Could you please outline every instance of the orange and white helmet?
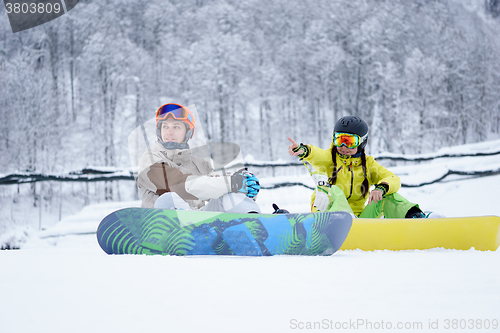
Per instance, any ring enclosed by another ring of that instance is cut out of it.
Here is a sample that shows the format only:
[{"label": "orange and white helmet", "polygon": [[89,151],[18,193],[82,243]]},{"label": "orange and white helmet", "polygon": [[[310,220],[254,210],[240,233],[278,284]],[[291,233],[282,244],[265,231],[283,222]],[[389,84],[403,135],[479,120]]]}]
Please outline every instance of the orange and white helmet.
[{"label": "orange and white helmet", "polygon": [[[186,107],[179,104],[171,103],[162,105],[157,111],[156,116],[156,132],[159,142],[163,144],[167,149],[186,149],[188,148],[187,144],[188,140],[194,136],[195,124],[194,116],[190,110]],[[180,144],[175,144],[171,142],[164,143],[161,138],[161,125],[163,121],[169,119],[171,119],[183,122],[186,126],[187,130],[184,142]]]}]

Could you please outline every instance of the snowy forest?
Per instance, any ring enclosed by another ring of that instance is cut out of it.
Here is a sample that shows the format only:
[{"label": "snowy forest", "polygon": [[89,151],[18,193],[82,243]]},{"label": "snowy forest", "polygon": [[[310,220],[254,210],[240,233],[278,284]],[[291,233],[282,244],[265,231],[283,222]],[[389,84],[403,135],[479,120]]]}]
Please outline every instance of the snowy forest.
[{"label": "snowy forest", "polygon": [[[88,165],[124,168],[130,166],[126,139],[133,129],[154,117],[159,105],[170,102],[196,106],[207,140],[237,143],[244,154],[263,161],[291,160],[287,153],[287,135],[298,141],[328,147],[335,121],[343,115],[359,115],[371,125],[368,153],[391,152],[400,154],[427,153],[442,147],[500,138],[500,2],[495,0],[275,0],[148,0],[81,0],[75,8],[58,19],[25,31],[13,34],[4,7],[0,6],[0,167],[0,175],[14,172],[53,173],[80,170]],[[4,198],[12,196],[4,187]]]},{"label": "snowy forest", "polygon": [[154,117],[157,107],[167,102],[196,105],[208,141],[232,141],[241,146],[242,152],[261,160],[287,159],[287,135],[306,143],[328,147],[335,119],[348,114],[363,116],[371,127],[369,152],[424,153],[445,146],[481,141],[500,136],[500,6],[498,1],[437,0],[433,1],[379,0],[314,1],[292,0],[263,1],[201,0],[142,1],[118,0],[92,1],[86,0],[62,17],[38,27],[15,34],[11,32],[5,9],[0,9],[0,173],[20,171],[49,172],[81,168],[87,165],[128,167],[127,136],[139,124]]}]

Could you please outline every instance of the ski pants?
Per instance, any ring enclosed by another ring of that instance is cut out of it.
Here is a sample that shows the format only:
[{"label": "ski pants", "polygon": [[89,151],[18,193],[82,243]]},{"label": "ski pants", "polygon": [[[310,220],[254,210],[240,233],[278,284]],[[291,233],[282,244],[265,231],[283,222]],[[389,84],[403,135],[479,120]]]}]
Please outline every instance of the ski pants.
[{"label": "ski pants", "polygon": [[[380,218],[383,214],[385,218],[404,218],[409,210],[414,206],[418,207],[418,205],[409,201],[405,198],[397,193],[386,195],[382,199],[376,203],[372,202],[370,205],[366,205],[364,209],[359,216],[361,218]],[[345,211],[353,213],[343,192],[338,186],[334,185],[330,189],[332,201],[328,211]]]},{"label": "ski pants", "polygon": [[[241,193],[228,193],[218,198],[209,200],[209,201],[201,210],[206,211],[236,213],[261,213],[260,209],[256,202],[245,195]],[[160,196],[156,201],[153,208],[168,209],[172,209],[191,210],[187,202],[182,199],[176,192],[167,192]]]}]

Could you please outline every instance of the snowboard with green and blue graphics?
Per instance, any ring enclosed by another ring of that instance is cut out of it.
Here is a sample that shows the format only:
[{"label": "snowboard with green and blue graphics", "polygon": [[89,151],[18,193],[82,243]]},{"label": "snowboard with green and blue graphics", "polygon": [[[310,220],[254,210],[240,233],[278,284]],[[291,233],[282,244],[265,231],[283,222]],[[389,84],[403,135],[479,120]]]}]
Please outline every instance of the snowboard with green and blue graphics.
[{"label": "snowboard with green and blue graphics", "polygon": [[139,208],[127,208],[112,213],[103,219],[97,230],[97,238],[100,246],[107,254],[192,255],[226,255],[249,256],[293,255],[332,255],[342,246],[352,225],[352,216],[345,212],[330,212],[295,214],[243,214],[212,212]]}]

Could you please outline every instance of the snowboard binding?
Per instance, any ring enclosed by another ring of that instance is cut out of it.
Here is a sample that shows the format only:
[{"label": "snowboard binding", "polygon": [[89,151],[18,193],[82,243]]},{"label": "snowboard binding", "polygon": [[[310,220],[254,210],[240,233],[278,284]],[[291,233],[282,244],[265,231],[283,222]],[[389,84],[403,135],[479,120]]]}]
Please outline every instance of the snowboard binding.
[{"label": "snowboard binding", "polygon": [[273,203],[272,206],[274,210],[275,211],[271,214],[289,214],[290,212],[288,210],[284,209],[280,209],[277,204]]}]

